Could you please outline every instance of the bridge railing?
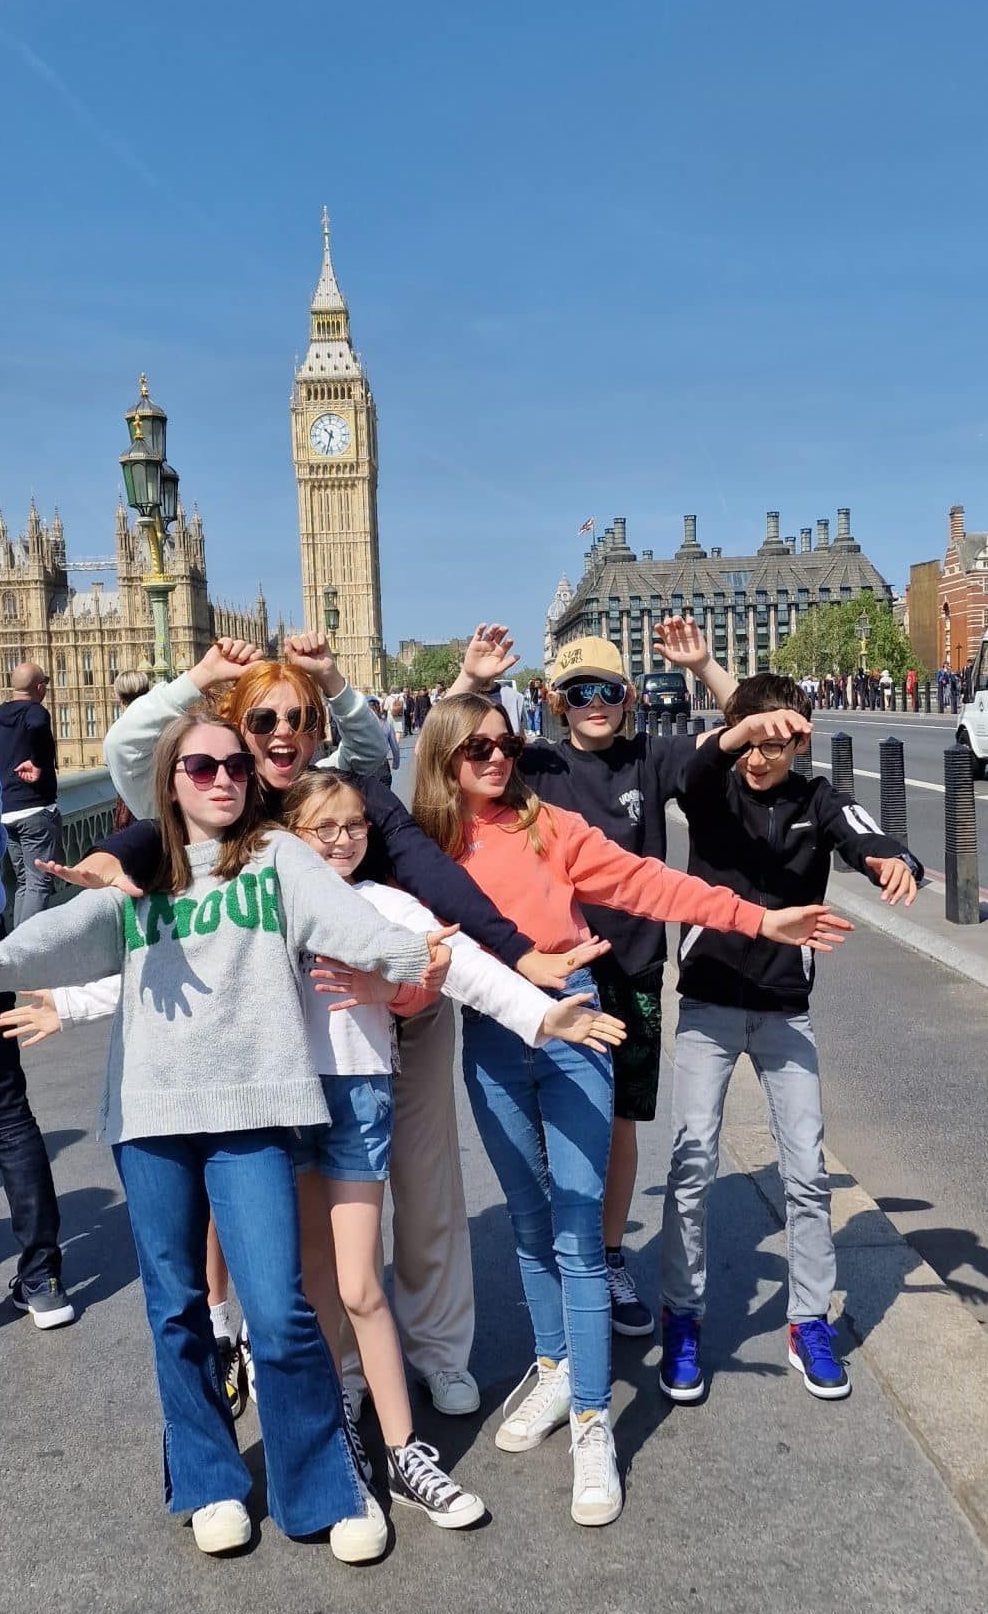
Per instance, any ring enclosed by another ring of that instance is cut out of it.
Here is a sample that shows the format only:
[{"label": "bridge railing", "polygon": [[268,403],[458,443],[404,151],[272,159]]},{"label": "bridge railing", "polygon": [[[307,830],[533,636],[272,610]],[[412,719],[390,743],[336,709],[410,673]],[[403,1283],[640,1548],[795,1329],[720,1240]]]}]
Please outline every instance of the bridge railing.
[{"label": "bridge railing", "polygon": [[[86,856],[96,843],[112,831],[116,794],[107,768],[64,773],[59,776],[58,803],[63,822],[64,863],[73,865]],[[13,872],[8,859],[4,858],[3,876],[8,898],[8,911],[13,901]],[[64,901],[74,894],[76,888],[57,882],[53,903]]]}]

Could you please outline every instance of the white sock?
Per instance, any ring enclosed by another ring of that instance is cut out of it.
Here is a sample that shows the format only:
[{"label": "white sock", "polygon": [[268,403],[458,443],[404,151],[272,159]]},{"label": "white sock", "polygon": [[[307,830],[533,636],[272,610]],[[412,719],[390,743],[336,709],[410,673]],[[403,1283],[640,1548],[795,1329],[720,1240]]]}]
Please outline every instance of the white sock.
[{"label": "white sock", "polygon": [[229,1302],[225,1301],[210,1307],[210,1319],[214,1335],[216,1339],[225,1338],[229,1339],[233,1338],[229,1312]]}]

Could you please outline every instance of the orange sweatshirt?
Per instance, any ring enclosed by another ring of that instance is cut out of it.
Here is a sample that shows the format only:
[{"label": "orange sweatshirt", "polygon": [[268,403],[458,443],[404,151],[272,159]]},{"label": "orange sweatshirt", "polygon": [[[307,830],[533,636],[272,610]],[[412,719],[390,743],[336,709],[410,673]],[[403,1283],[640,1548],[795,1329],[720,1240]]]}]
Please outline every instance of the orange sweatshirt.
[{"label": "orange sweatshirt", "polygon": [[560,952],[589,936],[590,930],[578,906],[581,900],[657,920],[681,921],[723,931],[737,931],[752,937],[758,935],[765,910],[725,888],[673,870],[657,859],[641,858],[624,850],[574,812],[544,805],[538,823],[544,847],[542,856],[534,851],[526,831],[518,831],[516,810],[496,807],[466,822],[467,849],[459,860],[492,902],[545,952]]}]

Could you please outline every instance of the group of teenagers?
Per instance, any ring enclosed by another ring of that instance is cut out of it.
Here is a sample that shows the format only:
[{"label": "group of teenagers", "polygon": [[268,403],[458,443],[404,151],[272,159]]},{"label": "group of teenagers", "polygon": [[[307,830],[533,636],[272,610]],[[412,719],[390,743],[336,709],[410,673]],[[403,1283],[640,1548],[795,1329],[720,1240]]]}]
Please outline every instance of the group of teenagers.
[{"label": "group of teenagers", "polygon": [[[473,1415],[481,1399],[468,1365],[475,1323],[471,1258],[455,1108],[453,1002],[462,1005],[462,1070],[475,1123],[506,1200],[534,1342],[534,1362],[504,1405],[494,1444],[524,1454],[565,1427],[573,1459],[572,1519],[584,1527],[610,1524],[624,1501],[610,1418],[612,1333],[645,1336],[655,1328],[621,1248],[637,1173],[637,1126],[656,1115],[665,921],[680,921],[680,1013],[672,1087],[673,1149],[663,1212],[660,1391],[675,1402],[699,1401],[707,1388],[699,1341],[706,1297],[706,1213],[728,1083],[739,1055],[749,1053],[766,1093],[785,1187],[789,1262],[788,1358],[814,1396],[840,1399],[851,1389],[828,1319],[835,1274],[818,1068],[808,1006],[816,950],[830,950],[852,927],[823,903],[833,848],[896,901],[912,902],[922,866],[849,798],[791,768],[811,729],[809,700],[793,680],[763,673],[737,684],[712,658],[694,621],[673,617],[656,629],[656,651],[701,678],[724,711],[724,726],[701,738],[626,734],[635,694],[614,644],[588,637],[561,647],[545,697],[565,728],[563,743],[522,739],[487,694],[516,662],[505,626],[479,625],[453,688],[429,711],[417,740],[411,813],[376,776],[385,760],[380,723],[317,634],[292,638],[280,663],[242,642],[222,638],[193,669],[133,700],[106,736],[106,763],[134,822],[62,876],[84,887],[70,902],[21,924],[0,946],[0,983],[29,994],[3,1018],[4,1036],[33,1040],[73,1021],[113,1012],[101,1120],[126,1196],[153,1343],[164,1425],[164,1497],[207,1553],[233,1551],[250,1541],[250,1480],[233,1423],[249,1376],[264,1440],[269,1514],[290,1537],[324,1532],[340,1561],[367,1562],[384,1552],[389,1534],[357,1428],[364,1396],[371,1397],[384,1440],[389,1497],[446,1529],[470,1526],[487,1510],[414,1430],[405,1363],[443,1414]],[[665,807],[675,797],[690,824],[689,873],[666,867]],[[386,1182],[393,1198],[393,1313],[382,1285],[381,1216]],[[229,1319],[231,1276],[244,1320],[236,1343]],[[339,746],[324,756],[330,716]]]}]

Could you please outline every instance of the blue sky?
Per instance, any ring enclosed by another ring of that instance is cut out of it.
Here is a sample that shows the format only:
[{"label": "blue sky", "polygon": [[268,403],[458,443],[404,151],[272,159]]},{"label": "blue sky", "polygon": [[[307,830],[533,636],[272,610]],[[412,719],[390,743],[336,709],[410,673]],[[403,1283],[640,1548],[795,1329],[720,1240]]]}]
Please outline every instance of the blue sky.
[{"label": "blue sky", "polygon": [[833,0],[824,8],[761,0],[529,0],[526,5],[372,1],[361,8],[243,0],[235,7],[7,0],[0,10],[3,251],[0,255],[0,508],[19,531],[33,491],[44,514],[59,503],[71,554],[110,553],[126,408],[143,368],[170,417],[169,447],[187,505],[202,508],[213,596],[246,601],[262,580],[273,610],[298,615],[297,514],[287,415],[294,355],[306,345],[308,303],[319,269],[322,202],[332,213],[335,264],[379,407],[381,455],[380,513],[386,638],[451,636],[485,616],[512,622],[526,660],[539,657],[544,610],[561,571],[580,574],[583,519],[626,515],[631,545],[671,552],[685,512],[697,512],[701,541],[740,551],[760,541],[766,508],[780,508],[784,534],[850,504],[855,535],[893,583],[904,583],[910,562],[942,553],[949,504],[965,503],[971,528],[988,527],[986,129],[983,89],[988,13],[980,0]]}]

